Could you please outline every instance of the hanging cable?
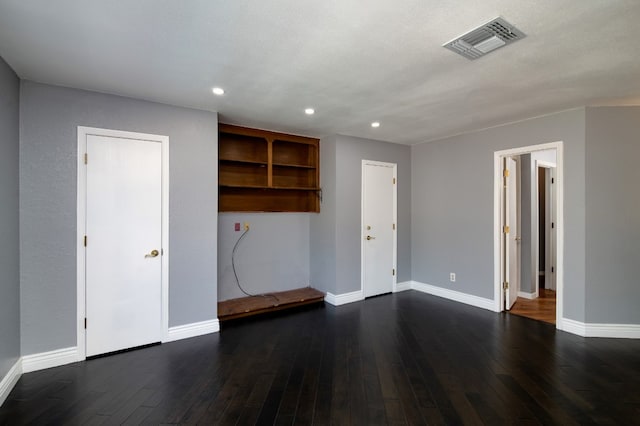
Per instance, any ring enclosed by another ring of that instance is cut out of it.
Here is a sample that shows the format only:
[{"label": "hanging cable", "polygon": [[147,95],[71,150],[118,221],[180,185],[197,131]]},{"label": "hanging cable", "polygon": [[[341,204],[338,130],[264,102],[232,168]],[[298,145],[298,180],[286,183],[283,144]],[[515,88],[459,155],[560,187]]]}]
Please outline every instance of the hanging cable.
[{"label": "hanging cable", "polygon": [[243,289],[240,283],[237,273],[235,263],[235,256],[237,248],[240,242],[246,235],[249,231],[249,228],[247,227],[240,237],[239,237],[234,246],[232,252],[231,261],[232,259],[232,268],[234,275],[236,283],[241,292],[248,296],[253,297],[259,297],[257,296],[266,297],[273,297],[277,301],[279,300],[275,295],[269,294],[261,294],[257,295],[251,294]]}]

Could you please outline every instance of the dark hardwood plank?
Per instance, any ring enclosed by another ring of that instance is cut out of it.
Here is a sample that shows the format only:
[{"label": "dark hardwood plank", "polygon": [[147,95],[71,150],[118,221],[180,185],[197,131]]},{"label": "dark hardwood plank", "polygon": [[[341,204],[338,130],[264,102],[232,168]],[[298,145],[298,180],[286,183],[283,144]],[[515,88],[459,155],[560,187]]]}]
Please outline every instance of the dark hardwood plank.
[{"label": "dark hardwood plank", "polygon": [[23,375],[0,409],[0,425],[47,424],[202,424],[223,425],[284,424],[313,425],[504,424],[540,425],[636,424],[640,414],[640,340],[588,339],[558,331],[551,325],[508,314],[497,314],[411,291],[337,307],[314,307],[227,323],[220,333],[184,340]]}]

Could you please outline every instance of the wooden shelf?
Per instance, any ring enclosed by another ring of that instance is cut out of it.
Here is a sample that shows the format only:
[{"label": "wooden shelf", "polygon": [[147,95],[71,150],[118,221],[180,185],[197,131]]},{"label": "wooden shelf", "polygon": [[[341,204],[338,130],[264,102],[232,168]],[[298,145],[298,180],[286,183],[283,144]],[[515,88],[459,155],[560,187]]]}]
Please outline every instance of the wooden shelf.
[{"label": "wooden shelf", "polygon": [[219,211],[292,212],[319,212],[319,140],[302,136],[285,134],[224,124],[219,125]]},{"label": "wooden shelf", "polygon": [[297,168],[314,169],[317,167],[313,166],[306,165],[290,164],[277,163],[273,163],[271,164],[275,167],[280,167]]},{"label": "wooden shelf", "polygon": [[282,190],[311,191],[318,191],[322,188],[317,187],[313,188],[309,187],[291,187],[283,186],[285,187],[270,186],[272,187],[257,185],[258,186],[240,185],[230,185],[220,184],[219,187],[230,188],[238,188],[253,189],[276,190]]},{"label": "wooden shelf", "polygon": [[[234,164],[232,163],[243,164],[250,164],[261,165],[265,167],[266,167],[268,163],[266,162],[259,161],[241,160],[232,159],[220,158],[219,160],[220,162]],[[307,167],[305,166],[291,166],[294,167]]]},{"label": "wooden shelf", "polygon": [[323,303],[325,294],[310,287],[261,295],[257,296],[247,297],[218,302],[218,317],[221,322],[234,319],[255,315],[317,303]]}]

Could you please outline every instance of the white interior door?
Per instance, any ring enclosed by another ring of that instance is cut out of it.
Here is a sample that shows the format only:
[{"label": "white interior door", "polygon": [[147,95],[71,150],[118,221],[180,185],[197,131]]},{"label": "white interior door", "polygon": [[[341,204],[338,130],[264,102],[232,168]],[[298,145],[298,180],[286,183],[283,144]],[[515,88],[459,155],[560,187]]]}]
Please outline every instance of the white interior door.
[{"label": "white interior door", "polygon": [[517,299],[520,278],[519,263],[519,241],[520,243],[518,224],[518,186],[517,163],[515,159],[508,157],[504,159],[505,178],[504,199],[504,218],[503,223],[504,249],[504,274],[507,284],[505,290],[505,308],[509,311]]},{"label": "white interior door", "polygon": [[152,343],[159,342],[162,336],[162,267],[161,263],[162,221],[162,147],[160,142],[107,136],[87,135],[86,146],[87,157],[86,174],[86,319],[86,355],[91,356]]},{"label": "white interior door", "polygon": [[396,164],[372,162],[363,160],[362,220],[362,283],[364,296],[367,297],[392,292],[396,278],[395,274],[396,262],[395,256],[396,232]]}]

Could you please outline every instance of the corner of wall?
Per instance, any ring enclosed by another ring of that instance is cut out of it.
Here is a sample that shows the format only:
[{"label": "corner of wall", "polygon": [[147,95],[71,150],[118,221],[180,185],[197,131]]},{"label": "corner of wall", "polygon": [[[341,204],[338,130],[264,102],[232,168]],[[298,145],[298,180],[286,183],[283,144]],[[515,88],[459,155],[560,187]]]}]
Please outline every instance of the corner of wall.
[{"label": "corner of wall", "polygon": [[0,408],[13,389],[23,373],[22,368],[22,360],[20,357],[9,370],[4,377],[0,379]]}]

